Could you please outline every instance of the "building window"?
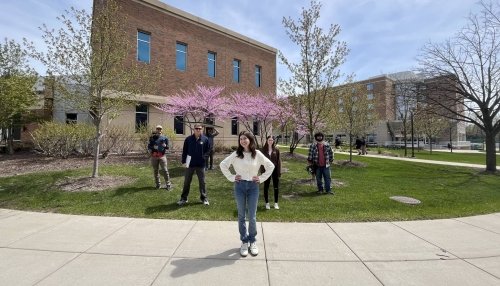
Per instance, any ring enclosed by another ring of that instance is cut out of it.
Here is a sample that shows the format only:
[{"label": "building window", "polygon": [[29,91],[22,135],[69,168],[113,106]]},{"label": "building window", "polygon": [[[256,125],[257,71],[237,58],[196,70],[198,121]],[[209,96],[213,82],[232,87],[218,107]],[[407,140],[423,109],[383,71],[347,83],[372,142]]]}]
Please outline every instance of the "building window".
[{"label": "building window", "polygon": [[135,125],[136,131],[138,131],[148,125],[148,105],[146,104],[139,104],[137,105],[136,106],[136,114]]},{"label": "building window", "polygon": [[181,71],[185,71],[187,67],[187,44],[181,43],[178,42],[176,45],[176,69]]},{"label": "building window", "polygon": [[174,121],[174,130],[175,134],[180,134],[180,135],[184,134],[184,116],[175,116]]},{"label": "building window", "polygon": [[373,83],[368,83],[367,85],[367,89],[368,91],[373,90],[373,86],[374,88]]},{"label": "building window", "polygon": [[374,96],[372,93],[370,93],[367,95],[367,99],[369,100],[373,100]]},{"label": "building window", "polygon": [[241,82],[240,81],[240,72],[241,62],[240,60],[234,59],[233,62],[233,81],[237,83]]},{"label": "building window", "polygon": [[256,87],[261,87],[261,71],[262,67],[257,65],[255,67],[255,81]]},{"label": "building window", "polygon": [[141,62],[148,63],[150,63],[150,40],[151,36],[150,34],[146,32],[138,31],[137,36],[137,60]]},{"label": "building window", "polygon": [[238,117],[233,117],[231,120],[231,135],[238,135],[239,131],[238,133]]},{"label": "building window", "polygon": [[208,52],[208,76],[214,78],[216,77],[216,53],[212,52]]},{"label": "building window", "polygon": [[69,124],[76,124],[77,122],[77,114],[75,113],[66,113],[66,123]]},{"label": "building window", "polygon": [[259,136],[260,130],[259,125],[260,127],[259,121],[253,121],[253,134],[257,136],[258,134]]}]

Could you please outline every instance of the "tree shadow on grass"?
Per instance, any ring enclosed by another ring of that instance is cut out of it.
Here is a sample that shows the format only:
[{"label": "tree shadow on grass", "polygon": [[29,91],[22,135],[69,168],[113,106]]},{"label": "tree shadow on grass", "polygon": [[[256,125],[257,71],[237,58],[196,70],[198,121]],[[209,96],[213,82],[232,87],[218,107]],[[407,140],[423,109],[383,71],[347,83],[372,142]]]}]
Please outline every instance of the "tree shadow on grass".
[{"label": "tree shadow on grass", "polygon": [[174,178],[179,177],[183,177],[185,173],[186,168],[181,166],[177,167],[171,168],[168,168],[168,169],[170,177]]}]

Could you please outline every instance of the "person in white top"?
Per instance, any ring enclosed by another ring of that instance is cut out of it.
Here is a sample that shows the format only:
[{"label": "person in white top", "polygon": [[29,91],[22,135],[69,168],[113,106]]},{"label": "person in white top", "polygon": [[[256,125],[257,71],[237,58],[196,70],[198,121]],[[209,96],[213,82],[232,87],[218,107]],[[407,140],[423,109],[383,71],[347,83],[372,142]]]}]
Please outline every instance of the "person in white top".
[{"label": "person in white top", "polygon": [[[258,248],[256,244],[257,227],[256,226],[256,213],[259,195],[259,183],[268,179],[271,175],[274,169],[274,165],[266,156],[256,149],[255,136],[246,130],[239,133],[239,144],[237,150],[224,159],[220,164],[220,168],[225,177],[230,181],[234,183],[234,196],[236,201],[238,214],[238,224],[241,243],[240,253],[243,257],[247,256],[250,248],[250,253],[254,256],[258,255]],[[261,165],[265,167],[265,172],[258,176]],[[248,219],[249,223],[247,231],[245,216],[248,212]],[[229,169],[232,164],[236,174],[232,174]]]}]

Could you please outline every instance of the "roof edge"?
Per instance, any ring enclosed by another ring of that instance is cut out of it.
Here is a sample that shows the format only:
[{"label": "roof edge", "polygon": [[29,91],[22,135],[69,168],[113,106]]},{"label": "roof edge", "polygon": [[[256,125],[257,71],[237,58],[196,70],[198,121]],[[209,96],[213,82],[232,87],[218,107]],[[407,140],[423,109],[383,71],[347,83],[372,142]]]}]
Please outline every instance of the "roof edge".
[{"label": "roof edge", "polygon": [[199,25],[206,27],[215,31],[223,34],[228,35],[241,41],[256,46],[260,48],[276,54],[277,53],[277,49],[238,33],[206,20],[196,16],[164,3],[158,0],[133,0],[136,2],[146,5],[151,6],[156,9],[168,14],[181,18]]}]

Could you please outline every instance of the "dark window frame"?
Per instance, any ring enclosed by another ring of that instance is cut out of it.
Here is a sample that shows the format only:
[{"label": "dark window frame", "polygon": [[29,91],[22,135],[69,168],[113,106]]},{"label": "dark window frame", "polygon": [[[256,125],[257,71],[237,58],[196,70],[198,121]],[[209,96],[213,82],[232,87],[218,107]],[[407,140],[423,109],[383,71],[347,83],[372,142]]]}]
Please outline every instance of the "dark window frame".
[{"label": "dark window frame", "polygon": [[256,65],[255,68],[255,81],[256,87],[261,87],[262,85],[262,66],[258,65]]},{"label": "dark window frame", "polygon": [[174,131],[176,135],[184,135],[185,129],[184,123],[185,117],[182,115],[177,115],[175,116],[174,117]]},{"label": "dark window frame", "polygon": [[135,118],[135,128],[136,132],[140,131],[141,128],[148,125],[149,119],[149,105],[145,103],[138,103],[137,105],[136,103]]},{"label": "dark window frame", "polygon": [[[217,67],[217,55],[215,52],[209,51],[208,50],[207,59],[208,63],[207,64],[207,68],[208,76],[212,78],[215,78],[217,75],[216,69]],[[213,58],[210,57],[212,56]]]},{"label": "dark window frame", "polygon": [[[137,32],[137,57],[136,57],[139,62],[147,63],[149,64],[151,60],[151,33],[145,31],[139,30]],[[140,56],[140,48],[144,42],[147,46],[147,59],[141,59]],[[148,40],[141,39],[140,35],[142,34],[148,36]]]},{"label": "dark window frame", "polygon": [[[188,44],[181,42],[176,42],[176,70],[185,72],[186,70],[187,72],[188,60]],[[182,54],[182,58],[184,66],[180,66],[180,64],[182,64],[179,60],[181,56]],[[184,50],[178,48],[180,47],[184,47]]]},{"label": "dark window frame", "polygon": [[241,60],[235,59],[233,59],[233,82],[238,83],[242,82],[241,81]]},{"label": "dark window frame", "polygon": [[234,117],[232,118],[231,119],[231,135],[238,135],[239,133],[239,126],[238,117]]}]

